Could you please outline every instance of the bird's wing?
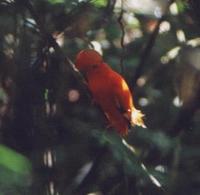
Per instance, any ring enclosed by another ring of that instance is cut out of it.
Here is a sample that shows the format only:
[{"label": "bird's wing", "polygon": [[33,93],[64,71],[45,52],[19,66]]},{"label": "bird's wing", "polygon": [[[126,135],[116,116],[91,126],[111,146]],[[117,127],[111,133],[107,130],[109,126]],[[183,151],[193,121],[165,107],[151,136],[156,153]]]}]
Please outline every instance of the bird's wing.
[{"label": "bird's wing", "polygon": [[132,95],[126,82],[121,76],[116,73],[114,76],[113,81],[113,86],[114,94],[116,105],[120,108],[123,115],[130,123],[132,126],[136,125],[141,126],[144,128],[146,127],[143,120],[143,116],[144,116],[141,111],[136,109],[134,106],[133,102]]},{"label": "bird's wing", "polygon": [[131,93],[127,84],[123,78],[119,75],[116,73],[112,75],[112,87],[114,95],[115,102],[117,107],[121,110],[122,113],[127,115],[127,118],[131,119],[131,113],[133,105],[133,102]]}]

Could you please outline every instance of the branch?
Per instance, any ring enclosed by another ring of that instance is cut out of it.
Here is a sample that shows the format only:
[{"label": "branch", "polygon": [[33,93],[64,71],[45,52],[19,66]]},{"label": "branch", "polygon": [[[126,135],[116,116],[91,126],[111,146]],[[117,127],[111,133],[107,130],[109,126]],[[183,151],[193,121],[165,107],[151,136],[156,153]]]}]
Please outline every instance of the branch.
[{"label": "branch", "polygon": [[132,79],[132,88],[134,88],[138,79],[141,75],[146,64],[149,58],[154,45],[155,45],[155,42],[158,35],[161,23],[164,21],[167,15],[170,5],[176,1],[174,0],[170,0],[165,10],[163,15],[162,16],[158,21],[156,26],[154,30],[150,36],[150,37],[141,55],[140,60],[140,61],[135,72],[135,74],[133,78]]},{"label": "branch", "polygon": [[[66,53],[64,54],[62,50],[56,41],[51,34],[46,31],[44,25],[41,21],[40,17],[39,16],[35,10],[30,0],[25,0],[24,3],[25,7],[27,8],[38,26],[40,33],[42,37],[46,43],[48,48],[53,47],[57,55],[61,60],[67,69],[67,70],[71,72],[71,73],[77,80],[81,81],[80,83],[84,90],[87,91],[88,96],[90,96],[90,94],[85,83],[83,78],[80,74],[75,68],[74,64],[73,63],[67,55]],[[59,68],[62,69],[62,67]]]},{"label": "branch", "polygon": [[109,14],[113,13],[114,8],[116,3],[116,0],[111,0],[107,1],[107,4],[105,13],[111,13]]},{"label": "branch", "polygon": [[121,9],[120,14],[118,18],[118,22],[120,26],[121,32],[122,33],[120,43],[122,48],[122,52],[121,54],[120,61],[121,73],[123,76],[124,72],[124,68],[123,64],[124,58],[125,45],[124,44],[125,32],[125,28],[123,22],[123,16],[124,12],[123,7],[123,0],[121,0]]}]

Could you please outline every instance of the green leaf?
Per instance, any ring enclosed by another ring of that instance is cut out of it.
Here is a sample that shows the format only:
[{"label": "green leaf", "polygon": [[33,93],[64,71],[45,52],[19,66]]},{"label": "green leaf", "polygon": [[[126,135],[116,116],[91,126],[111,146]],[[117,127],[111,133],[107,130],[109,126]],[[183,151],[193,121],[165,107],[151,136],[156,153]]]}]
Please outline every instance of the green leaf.
[{"label": "green leaf", "polygon": [[48,97],[49,91],[48,89],[45,89],[44,96],[45,101],[48,101]]},{"label": "green leaf", "polygon": [[99,7],[105,7],[107,4],[107,0],[92,0],[91,2],[94,6]]},{"label": "green leaf", "polygon": [[32,167],[30,162],[27,158],[11,149],[3,145],[0,145],[0,164],[1,166],[6,168],[10,170],[19,174],[25,175],[30,174]]},{"label": "green leaf", "polygon": [[142,142],[146,143],[150,145],[154,145],[156,147],[161,151],[164,153],[168,153],[173,147],[175,143],[175,141],[176,140],[172,139],[161,132],[154,132],[149,129],[143,129],[141,128],[135,135],[140,142]]},{"label": "green leaf", "polygon": [[7,102],[7,98],[8,98],[6,94],[4,89],[2,88],[0,88],[0,101],[5,102],[3,103]]},{"label": "green leaf", "polygon": [[53,4],[64,3],[64,0],[48,0],[49,3]]},{"label": "green leaf", "polygon": [[185,10],[188,6],[189,5],[185,2],[181,0],[179,0],[176,2],[179,12],[184,12]]},{"label": "green leaf", "polygon": [[114,132],[110,133],[106,132],[98,131],[100,132],[96,132],[92,135],[98,139],[97,142],[102,146],[106,146],[110,148],[112,152],[113,157],[119,162],[122,163],[125,173],[129,175],[134,175],[140,178],[148,178],[148,176],[147,174],[142,167],[141,164],[138,159],[137,155],[134,153],[124,145],[121,137],[115,133]]}]

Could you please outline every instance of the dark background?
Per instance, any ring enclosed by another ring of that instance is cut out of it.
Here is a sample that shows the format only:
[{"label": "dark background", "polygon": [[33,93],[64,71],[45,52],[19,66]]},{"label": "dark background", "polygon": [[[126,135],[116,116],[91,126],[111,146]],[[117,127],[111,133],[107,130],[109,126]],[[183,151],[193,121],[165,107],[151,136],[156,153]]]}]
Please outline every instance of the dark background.
[{"label": "dark background", "polygon": [[[105,195],[200,195],[200,189],[200,130],[199,110],[200,102],[200,41],[199,34],[200,16],[199,12],[200,2],[193,0],[188,1],[144,0],[112,0],[108,1],[104,0],[0,0],[0,195],[84,195],[88,194]],[[94,103],[82,76],[72,68],[76,55],[81,49],[93,47],[102,53],[105,61],[115,70],[122,74],[128,83],[133,94],[135,105],[145,113],[145,121],[147,129],[136,127],[131,128],[129,134],[126,138],[122,138],[113,131],[107,131],[104,115]]]}]

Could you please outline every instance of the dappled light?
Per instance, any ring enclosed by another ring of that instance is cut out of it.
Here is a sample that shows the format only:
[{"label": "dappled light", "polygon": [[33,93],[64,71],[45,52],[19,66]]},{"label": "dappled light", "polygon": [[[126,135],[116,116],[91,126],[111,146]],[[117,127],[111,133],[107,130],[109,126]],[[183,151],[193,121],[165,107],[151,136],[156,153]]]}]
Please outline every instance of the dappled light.
[{"label": "dappled light", "polygon": [[200,195],[200,189],[198,185],[200,173],[199,160],[200,152],[200,39],[199,35],[200,15],[200,2],[195,0],[53,0],[0,0],[0,195],[183,195]]},{"label": "dappled light", "polygon": [[149,102],[148,98],[142,97],[138,100],[139,105],[143,107],[148,105],[149,103]]},{"label": "dappled light", "polygon": [[173,100],[173,102],[174,106],[179,107],[180,107],[184,104],[183,103],[177,95]]},{"label": "dappled light", "polygon": [[68,101],[71,102],[75,102],[79,100],[80,96],[80,92],[79,91],[75,89],[70,89],[72,90],[69,90],[67,95],[68,97]]},{"label": "dappled light", "polygon": [[180,42],[185,42],[186,40],[185,34],[183,30],[178,29],[176,32],[177,40]]},{"label": "dappled light", "polygon": [[159,33],[164,33],[168,31],[170,31],[171,27],[170,23],[166,21],[163,21],[160,25]]},{"label": "dappled light", "polygon": [[179,11],[177,4],[177,2],[176,4],[175,2],[171,4],[169,8],[171,14],[174,15],[178,15]]}]

